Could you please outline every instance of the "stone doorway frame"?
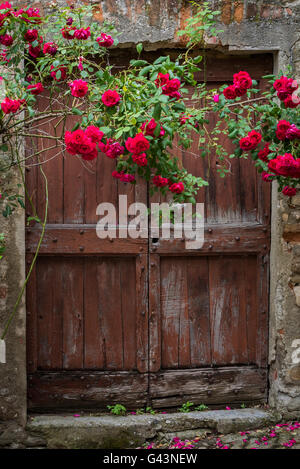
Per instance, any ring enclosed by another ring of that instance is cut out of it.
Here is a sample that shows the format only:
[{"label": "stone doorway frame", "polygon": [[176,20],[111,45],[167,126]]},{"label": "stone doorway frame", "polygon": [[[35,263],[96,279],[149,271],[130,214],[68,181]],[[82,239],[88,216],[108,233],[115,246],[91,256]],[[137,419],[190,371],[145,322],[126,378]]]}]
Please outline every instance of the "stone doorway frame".
[{"label": "stone doorway frame", "polygon": [[[269,348],[269,403],[272,408],[282,411],[288,416],[299,415],[300,411],[300,227],[300,196],[298,195],[289,200],[278,195],[275,183],[272,188],[271,221],[270,297]],[[0,364],[0,421],[11,422],[24,427],[27,421],[26,335],[26,315],[24,298],[6,340],[6,364]],[[25,217],[22,209],[18,209],[12,219],[3,221],[2,228],[8,239],[6,255],[0,266],[0,324],[3,324],[15,301],[25,276]],[[239,47],[229,43],[229,36],[234,40],[234,33],[230,36],[231,25],[228,25],[223,44],[227,44],[227,50],[231,53],[243,54],[272,52],[274,56],[274,69],[275,73],[293,62],[295,69],[295,78],[300,78],[300,41],[292,46],[290,40],[286,40],[281,44],[271,50],[265,48],[269,38],[263,38],[258,33],[251,35],[252,43],[245,32],[238,37]],[[16,171],[13,178],[18,181],[19,176]],[[8,180],[3,183],[10,185],[12,180]],[[292,56],[299,57],[292,62]],[[268,31],[270,41],[272,31]],[[159,42],[158,49],[163,46]],[[282,39],[282,33],[278,40]]]}]

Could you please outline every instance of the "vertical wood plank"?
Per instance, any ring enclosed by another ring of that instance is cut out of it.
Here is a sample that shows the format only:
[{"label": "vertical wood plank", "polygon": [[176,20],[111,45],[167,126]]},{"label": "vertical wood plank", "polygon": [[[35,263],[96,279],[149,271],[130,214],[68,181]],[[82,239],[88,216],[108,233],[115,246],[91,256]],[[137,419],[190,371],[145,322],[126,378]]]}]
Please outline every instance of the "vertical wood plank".
[{"label": "vertical wood plank", "polygon": [[101,279],[98,274],[98,266],[99,258],[90,259],[88,257],[84,259],[84,368],[89,369],[104,369],[105,365],[104,358],[104,340],[102,322],[102,312],[99,306],[99,296],[101,289]]},{"label": "vertical wood plank", "polygon": [[139,372],[143,373],[148,371],[149,364],[148,361],[148,322],[149,318],[148,309],[148,254],[139,254],[136,260],[136,342],[137,346],[136,350],[137,358],[137,368]]},{"label": "vertical wood plank", "polygon": [[161,356],[162,352],[161,335],[162,334],[161,329],[161,308],[160,299],[161,295],[160,288],[161,288],[160,281],[160,259],[159,255],[151,253],[150,255],[149,290],[149,361],[149,367],[150,371],[155,372],[159,370],[161,366]]},{"label": "vertical wood plank", "polygon": [[185,368],[190,367],[191,363],[191,358],[190,329],[189,306],[188,288],[187,281],[187,270],[188,258],[180,260],[181,268],[182,281],[180,291],[178,292],[179,298],[180,309],[179,316],[179,327],[178,360],[178,366]]},{"label": "vertical wood plank", "polygon": [[63,279],[61,265],[55,258],[40,257],[37,264],[37,309],[38,331],[38,369],[62,369],[62,342],[63,320],[64,298],[62,286],[63,284]]},{"label": "vertical wood plank", "polygon": [[83,365],[83,314],[84,310],[83,297],[83,259],[71,259],[65,258],[62,263],[62,272],[64,297],[63,320],[63,369],[80,369]]},{"label": "vertical wood plank", "polygon": [[99,298],[99,305],[103,321],[103,333],[105,341],[105,366],[107,370],[119,370],[123,368],[123,350],[124,332],[123,330],[122,315],[121,294],[120,289],[121,281],[120,264],[116,258],[106,259],[106,258],[100,260],[98,267],[99,276],[101,279],[101,288]]},{"label": "vertical wood plank", "polygon": [[123,341],[123,365],[122,369],[127,370],[132,370],[137,368],[137,343],[138,339],[137,330],[137,303],[138,299],[136,295],[136,285],[139,280],[136,276],[136,270],[135,259],[131,258],[120,259],[120,292],[121,296]]},{"label": "vertical wood plank", "polygon": [[236,257],[227,258],[225,255],[223,258],[218,257],[210,259],[209,263],[210,301],[211,327],[212,361],[215,365],[247,363],[247,335],[245,305],[245,294],[241,277],[240,259]]},{"label": "vertical wood plank", "polygon": [[190,330],[191,354],[191,366],[194,367],[209,365],[211,364],[210,322],[209,309],[209,282],[208,261],[206,257],[201,258],[189,258],[188,263],[188,272],[187,279],[189,308]]}]

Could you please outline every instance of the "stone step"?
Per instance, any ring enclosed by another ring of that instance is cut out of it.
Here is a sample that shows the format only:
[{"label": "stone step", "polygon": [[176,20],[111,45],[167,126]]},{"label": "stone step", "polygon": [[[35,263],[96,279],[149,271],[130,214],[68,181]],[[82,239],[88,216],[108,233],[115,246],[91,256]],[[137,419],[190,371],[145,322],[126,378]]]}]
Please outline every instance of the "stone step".
[{"label": "stone step", "polygon": [[259,428],[277,423],[281,420],[281,415],[260,409],[239,409],[237,410],[214,410],[199,412],[160,414],[150,415],[152,414],[118,416],[105,415],[76,417],[68,415],[37,415],[29,419],[27,426],[27,431],[44,439],[48,448],[59,448],[88,449],[92,448],[115,449],[136,448],[158,437],[161,438],[164,434],[168,436],[179,432],[183,438],[185,434],[190,435],[193,430],[195,435],[208,429],[223,434],[227,434]]}]

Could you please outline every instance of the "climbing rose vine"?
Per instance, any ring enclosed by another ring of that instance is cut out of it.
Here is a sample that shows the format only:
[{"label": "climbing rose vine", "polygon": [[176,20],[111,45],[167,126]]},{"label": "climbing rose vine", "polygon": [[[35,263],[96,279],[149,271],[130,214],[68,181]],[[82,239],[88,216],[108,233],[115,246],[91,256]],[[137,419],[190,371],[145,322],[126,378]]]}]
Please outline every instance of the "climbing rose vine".
[{"label": "climbing rose vine", "polygon": [[[295,195],[300,174],[299,140],[300,136],[298,85],[290,74],[281,73],[279,77],[269,75],[270,89],[258,97],[257,82],[244,70],[235,73],[231,82],[217,90],[209,91],[195,80],[194,73],[198,71],[202,56],[195,56],[193,50],[197,45],[191,19],[185,32],[190,39],[188,51],[173,61],[167,56],[159,57],[152,64],[141,58],[142,46],[138,45],[138,58],[131,60],[128,68],[119,71],[109,62],[109,49],[118,44],[117,33],[111,25],[99,23],[93,19],[92,8],[87,6],[62,8],[43,18],[38,8],[28,7],[16,9],[7,1],[0,5],[1,82],[4,93],[1,103],[1,120],[2,150],[10,160],[10,167],[21,164],[18,155],[19,141],[25,137],[31,141],[30,161],[39,164],[43,153],[50,149],[46,145],[40,150],[37,141],[51,139],[58,150],[57,158],[80,158],[86,163],[97,158],[114,158],[116,165],[111,177],[135,185],[138,175],[148,181],[152,191],[169,192],[176,202],[194,202],[197,191],[208,182],[187,172],[171,153],[174,142],[188,151],[197,132],[199,143],[199,157],[210,157],[212,151],[217,155],[220,176],[226,175],[232,157],[251,157],[266,184],[277,179],[281,191],[288,196]],[[49,135],[40,129],[47,118],[51,123],[54,116],[62,125]],[[222,145],[220,136],[225,135],[234,141],[237,150],[230,155]],[[220,116],[214,131],[208,131],[207,115],[213,110]],[[186,96],[189,87],[193,89],[192,103],[204,99],[204,107],[196,109],[188,103]],[[4,215],[10,214],[14,206],[4,197],[1,202],[5,204]],[[47,98],[47,107],[41,110],[39,106],[39,97]],[[21,195],[17,200],[23,204]],[[202,23],[206,19],[202,12]],[[208,23],[212,26],[211,16]]]},{"label": "climbing rose vine", "polygon": [[[41,225],[41,236],[24,284],[1,337],[3,339],[16,312],[37,257],[45,231],[48,206],[48,182],[44,169],[45,155],[55,151],[55,158],[81,159],[85,171],[94,159],[110,158],[115,161],[115,168],[112,172],[112,184],[117,180],[130,184],[136,184],[139,176],[148,182],[151,193],[158,191],[179,203],[196,202],[195,196],[200,188],[208,184],[203,178],[189,173],[174,155],[173,147],[183,148],[188,156],[192,142],[198,140],[199,157],[211,158],[212,154],[216,155],[218,172],[223,177],[230,172],[230,158],[252,158],[266,184],[276,180],[280,191],[287,197],[294,196],[297,192],[300,175],[300,128],[298,84],[290,71],[264,77],[269,80],[269,89],[261,95],[255,81],[247,71],[241,70],[234,74],[231,82],[216,90],[208,90],[205,83],[198,83],[195,77],[203,57],[196,53],[202,48],[206,36],[217,34],[214,17],[221,12],[211,10],[207,2],[192,2],[195,12],[178,35],[187,37],[187,49],[174,60],[167,56],[159,57],[151,63],[144,59],[142,43],[137,45],[137,54],[127,68],[116,68],[110,59],[110,50],[118,44],[118,34],[111,25],[97,22],[93,17],[93,7],[84,5],[79,7],[53,8],[50,15],[43,16],[37,7],[14,8],[11,3],[0,3],[0,123],[1,143],[0,171],[4,179],[16,168],[20,171],[23,187],[1,191],[2,214],[7,218],[19,204],[24,207],[24,192],[34,214],[26,219]],[[24,169],[30,169],[31,164],[38,166],[45,191],[45,212],[42,220],[27,189]],[[224,137],[232,139],[236,149],[230,154],[223,145]],[[208,128],[208,115],[214,111],[218,117],[214,130]],[[4,241],[0,232],[0,250],[2,255]],[[24,156],[24,138],[27,150]]]}]

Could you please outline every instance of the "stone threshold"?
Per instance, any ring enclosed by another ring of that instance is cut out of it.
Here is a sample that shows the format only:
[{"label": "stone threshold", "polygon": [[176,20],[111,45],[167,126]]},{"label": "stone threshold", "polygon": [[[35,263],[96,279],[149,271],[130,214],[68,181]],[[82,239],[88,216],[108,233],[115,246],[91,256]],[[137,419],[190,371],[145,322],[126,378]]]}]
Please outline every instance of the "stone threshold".
[{"label": "stone threshold", "polygon": [[41,438],[45,442],[45,446],[49,448],[84,449],[116,449],[137,448],[155,439],[179,435],[182,439],[201,433],[206,430],[224,434],[232,433],[260,428],[280,422],[282,418],[280,413],[260,409],[250,408],[252,409],[224,410],[212,410],[200,412],[160,414],[151,415],[147,414],[140,415],[114,416],[108,415],[75,417],[68,414],[50,415],[37,415],[30,417],[26,429],[30,434]]}]

